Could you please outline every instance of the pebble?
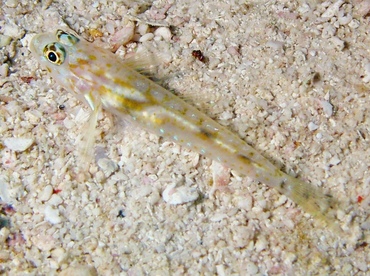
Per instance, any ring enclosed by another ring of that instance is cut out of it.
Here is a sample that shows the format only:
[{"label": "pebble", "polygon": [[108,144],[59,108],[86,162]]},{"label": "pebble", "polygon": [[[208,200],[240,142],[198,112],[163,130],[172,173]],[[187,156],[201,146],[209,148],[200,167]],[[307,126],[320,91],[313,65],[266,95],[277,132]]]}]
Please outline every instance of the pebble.
[{"label": "pebble", "polygon": [[370,62],[368,62],[364,65],[365,77],[364,75],[363,80],[365,83],[370,82]]},{"label": "pebble", "polygon": [[152,33],[147,33],[143,35],[139,40],[139,42],[143,42],[152,40],[154,38],[154,34]]},{"label": "pebble", "polygon": [[96,276],[98,275],[97,270],[93,267],[85,265],[81,265],[79,266],[69,267],[59,273],[59,276],[80,275],[78,276]]},{"label": "pebble", "polygon": [[1,228],[0,233],[0,243],[2,244],[6,243],[5,242],[8,238],[10,234],[10,230],[6,227],[2,227],[4,228]]},{"label": "pebble", "polygon": [[370,11],[370,2],[369,0],[365,0],[363,1],[356,1],[357,11],[358,14],[363,17],[367,15]]},{"label": "pebble", "polygon": [[297,258],[296,254],[295,254],[291,252],[287,252],[286,254],[285,252],[283,259],[284,257],[284,263],[290,266],[291,264],[297,260]]},{"label": "pebble", "polygon": [[123,45],[124,45],[131,41],[134,35],[135,25],[133,22],[130,22],[120,30],[116,32],[113,36],[111,40],[111,43],[118,46]]},{"label": "pebble", "polygon": [[161,37],[166,41],[170,41],[172,36],[170,29],[166,27],[159,27],[156,31],[155,29],[154,35],[157,36]]},{"label": "pebble", "polygon": [[[0,76],[3,77],[7,77],[9,73],[9,65],[6,63],[5,63],[1,65],[0,68]],[[1,49],[1,44],[0,47]]]},{"label": "pebble", "polygon": [[48,203],[49,204],[53,206],[57,206],[61,204],[63,201],[63,199],[57,194],[53,194],[49,200]]},{"label": "pebble", "polygon": [[176,184],[171,184],[166,187],[162,194],[162,197],[165,202],[170,204],[175,205],[181,204],[194,201],[200,196],[195,188],[191,188],[186,186],[176,187]]},{"label": "pebble", "polygon": [[248,273],[248,275],[256,275],[257,271],[258,273],[258,268],[254,263],[250,262],[246,265],[246,269]]},{"label": "pebble", "polygon": [[9,36],[0,34],[0,48],[4,47],[10,44],[11,40],[11,37]]},{"label": "pebble", "polygon": [[56,259],[58,263],[60,263],[64,260],[63,259],[67,258],[68,254],[66,253],[65,249],[61,248],[58,248],[54,249],[51,253],[52,258]]},{"label": "pebble", "polygon": [[331,41],[335,47],[339,50],[343,50],[345,47],[345,42],[339,38],[335,36],[334,35],[331,39]]},{"label": "pebble", "polygon": [[61,222],[62,220],[60,214],[59,215],[59,210],[52,207],[51,205],[47,205],[44,211],[45,219],[47,221],[51,223],[52,224],[57,224]]},{"label": "pebble", "polygon": [[103,172],[105,177],[107,177],[111,176],[114,172],[118,170],[118,165],[114,162],[111,160],[107,158],[102,158],[97,161],[97,164],[99,167]]},{"label": "pebble", "polygon": [[368,265],[365,260],[364,260],[360,258],[356,259],[355,259],[353,263],[354,266],[360,270],[364,272],[368,270]]},{"label": "pebble", "polygon": [[283,50],[284,44],[284,42],[280,41],[271,41],[273,40],[269,41],[266,44],[266,46],[271,48],[277,51]]},{"label": "pebble", "polygon": [[333,113],[333,106],[327,101],[323,101],[325,100],[321,101],[321,105],[325,114],[327,117],[331,117]]},{"label": "pebble", "polygon": [[2,175],[0,175],[0,197],[2,201],[3,202],[7,203],[11,203],[12,201],[12,197],[10,196],[10,192],[8,186],[8,181],[6,177]]},{"label": "pebble", "polygon": [[347,263],[344,264],[343,265],[342,269],[342,273],[345,273],[341,275],[350,275],[350,273],[353,268],[351,264]]},{"label": "pebble", "polygon": [[344,0],[339,0],[328,7],[326,11],[323,13],[321,17],[324,18],[330,18],[334,16],[338,11],[340,7],[344,2]]},{"label": "pebble", "polygon": [[53,193],[53,187],[50,185],[45,186],[44,188],[39,195],[39,200],[44,201],[42,202],[47,201],[51,198],[51,197]]},{"label": "pebble", "polygon": [[223,220],[224,219],[228,218],[228,215],[224,213],[220,213],[213,215],[210,219],[211,222],[218,222]]},{"label": "pebble", "polygon": [[2,262],[7,261],[10,257],[10,253],[8,251],[2,250],[4,251],[0,251],[0,262]]},{"label": "pebble", "polygon": [[236,199],[238,208],[245,210],[251,210],[253,203],[253,199],[251,195],[250,194],[246,194],[246,195],[241,196]]},{"label": "pebble", "polygon": [[10,8],[16,8],[18,4],[19,1],[17,0],[7,0],[5,3],[6,6]]},{"label": "pebble", "polygon": [[213,180],[215,187],[220,188],[218,187],[223,187],[227,186],[230,182],[230,169],[222,164],[218,162],[214,161],[212,161],[211,169],[212,171]]},{"label": "pebble", "polygon": [[216,267],[217,275],[224,276],[226,276],[227,275],[225,271],[225,266],[223,265],[217,265]]},{"label": "pebble", "polygon": [[333,165],[338,165],[341,161],[338,157],[334,156],[336,157],[332,157],[329,162],[330,165],[335,166]]},{"label": "pebble", "polygon": [[262,237],[258,239],[255,245],[255,248],[257,252],[261,252],[262,250],[266,249],[267,245],[267,242],[265,238],[263,237]]},{"label": "pebble", "polygon": [[137,29],[139,34],[143,36],[148,33],[149,27],[147,24],[141,23],[140,23]]},{"label": "pebble", "polygon": [[318,125],[314,124],[316,123],[310,122],[308,124],[308,128],[310,131],[314,131],[314,130],[318,129]]},{"label": "pebble", "polygon": [[352,20],[351,21],[348,25],[350,28],[355,29],[359,27],[360,26],[360,22],[358,20],[354,19]]},{"label": "pebble", "polygon": [[12,137],[10,138],[6,138],[4,141],[5,146],[9,149],[12,150],[20,152],[22,152],[26,150],[34,143],[34,139],[32,138],[18,138]]}]

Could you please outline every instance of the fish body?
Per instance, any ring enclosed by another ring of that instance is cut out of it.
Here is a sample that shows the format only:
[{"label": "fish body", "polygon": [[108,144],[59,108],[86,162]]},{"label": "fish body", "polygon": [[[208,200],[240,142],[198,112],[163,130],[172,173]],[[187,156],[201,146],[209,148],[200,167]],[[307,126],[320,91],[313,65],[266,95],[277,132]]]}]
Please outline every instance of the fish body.
[{"label": "fish body", "polygon": [[93,111],[92,115],[93,119],[91,124],[95,127],[96,115],[101,107],[118,115],[126,115],[145,129],[223,164],[239,172],[278,190],[295,202],[304,210],[320,220],[332,225],[337,203],[331,196],[325,194],[318,188],[291,176],[281,171],[243,140],[229,130],[164,88],[133,69],[130,62],[120,59],[108,50],[102,49],[72,34],[59,30],[55,33],[36,34],[31,43],[31,50],[34,55],[59,84],[69,91],[73,92],[78,98],[86,101]]}]

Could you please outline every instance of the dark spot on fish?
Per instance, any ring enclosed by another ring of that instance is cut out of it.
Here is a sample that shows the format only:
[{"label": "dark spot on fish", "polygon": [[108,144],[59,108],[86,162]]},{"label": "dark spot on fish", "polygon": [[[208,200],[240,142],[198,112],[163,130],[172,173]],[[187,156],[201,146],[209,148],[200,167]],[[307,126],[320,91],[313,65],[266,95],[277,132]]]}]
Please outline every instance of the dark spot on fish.
[{"label": "dark spot on fish", "polygon": [[279,185],[279,187],[281,190],[285,190],[286,186],[286,180],[282,180]]},{"label": "dark spot on fish", "polygon": [[210,132],[206,130],[201,128],[200,131],[200,133],[204,136],[208,138],[213,138],[214,136],[215,135]]},{"label": "dark spot on fish", "polygon": [[247,163],[251,163],[251,161],[249,157],[245,155],[241,154],[240,154],[237,156],[241,159],[242,159],[243,162]]},{"label": "dark spot on fish", "polygon": [[310,198],[310,194],[308,190],[306,190],[302,193],[302,197],[306,199],[309,199]]}]

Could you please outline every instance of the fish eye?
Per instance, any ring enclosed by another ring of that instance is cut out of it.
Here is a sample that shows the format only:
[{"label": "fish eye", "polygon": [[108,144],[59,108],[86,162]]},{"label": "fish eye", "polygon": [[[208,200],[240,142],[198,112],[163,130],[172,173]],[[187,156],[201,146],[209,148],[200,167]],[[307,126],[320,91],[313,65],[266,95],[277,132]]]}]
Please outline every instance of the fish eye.
[{"label": "fish eye", "polygon": [[66,56],[66,52],[64,47],[60,44],[56,42],[52,43],[50,43],[45,46],[43,52],[44,56],[50,63],[54,64],[59,65],[63,64],[64,61]]},{"label": "fish eye", "polygon": [[48,60],[54,63],[57,61],[57,57],[55,53],[53,52],[49,52],[48,55]]}]

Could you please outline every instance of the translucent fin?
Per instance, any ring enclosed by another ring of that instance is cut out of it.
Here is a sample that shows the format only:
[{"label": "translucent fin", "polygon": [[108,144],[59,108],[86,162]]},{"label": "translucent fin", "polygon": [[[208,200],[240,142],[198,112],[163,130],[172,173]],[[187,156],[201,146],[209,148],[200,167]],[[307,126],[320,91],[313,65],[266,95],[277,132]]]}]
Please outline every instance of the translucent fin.
[{"label": "translucent fin", "polygon": [[83,170],[87,170],[89,166],[93,159],[94,153],[94,147],[96,136],[95,130],[96,130],[98,116],[101,110],[101,103],[98,98],[94,97],[91,92],[90,94],[85,94],[85,98],[92,110],[91,114],[90,114],[89,118],[81,130],[84,131],[82,139],[81,159],[79,160],[80,166]]},{"label": "translucent fin", "polygon": [[145,75],[148,74],[150,75],[154,73],[156,67],[157,68],[159,64],[159,62],[158,58],[148,51],[144,50],[138,50],[137,52],[128,57],[123,61],[125,65]]}]

